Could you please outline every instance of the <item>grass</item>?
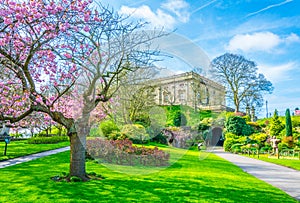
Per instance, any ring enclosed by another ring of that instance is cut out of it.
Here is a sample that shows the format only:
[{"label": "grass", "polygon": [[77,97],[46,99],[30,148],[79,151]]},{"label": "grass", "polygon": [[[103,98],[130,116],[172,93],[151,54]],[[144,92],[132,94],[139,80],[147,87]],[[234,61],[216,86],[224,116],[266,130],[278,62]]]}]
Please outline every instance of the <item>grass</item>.
[{"label": "grass", "polygon": [[268,158],[268,155],[266,155],[260,154],[258,159],[257,156],[250,156],[244,155],[248,157],[257,159],[268,162],[280,165],[295,169],[300,171],[300,160],[294,159],[282,159],[284,158],[277,159],[276,157],[272,158]]},{"label": "grass", "polygon": [[0,142],[0,161],[18,157],[23,156],[30,154],[36,153],[44,151],[55,149],[63,147],[68,146],[70,145],[69,141],[65,142],[61,142],[56,144],[27,144],[27,141],[25,140],[21,140],[23,141],[12,141],[8,144],[6,156],[3,155],[4,152],[5,142]]},{"label": "grass", "polygon": [[175,155],[181,158],[168,168],[157,170],[150,167],[140,168],[123,166],[124,173],[116,172],[117,166],[111,165],[104,166],[91,161],[87,161],[87,172],[95,172],[105,177],[103,180],[92,180],[88,182],[71,183],[51,181],[49,177],[57,175],[64,171],[68,171],[69,165],[69,152],[65,152],[17,165],[5,168],[0,170],[1,177],[0,180],[1,189],[0,202],[112,202],[270,202],[274,203],[279,202],[298,202],[285,193],[274,187],[245,173],[239,168],[227,161],[220,158],[213,154],[200,154],[206,159],[199,160],[199,152],[195,150],[190,150],[170,149],[171,157]]}]

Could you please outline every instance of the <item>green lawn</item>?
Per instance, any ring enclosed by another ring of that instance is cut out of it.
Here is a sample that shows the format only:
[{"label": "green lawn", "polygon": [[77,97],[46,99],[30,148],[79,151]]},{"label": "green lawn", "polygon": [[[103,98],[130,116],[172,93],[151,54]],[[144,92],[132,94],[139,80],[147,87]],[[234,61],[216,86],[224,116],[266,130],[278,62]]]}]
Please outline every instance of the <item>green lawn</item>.
[{"label": "green lawn", "polygon": [[171,166],[153,173],[138,175],[142,173],[155,171],[153,168],[148,168],[140,169],[136,167],[118,167],[126,170],[126,173],[119,173],[111,169],[116,167],[111,164],[108,168],[93,161],[87,161],[87,171],[103,175],[106,178],[102,180],[92,180],[88,182],[71,183],[51,181],[49,177],[68,171],[69,163],[69,152],[65,152],[36,160],[2,169],[0,169],[1,176],[0,181],[1,189],[0,202],[112,202],[273,202],[298,202],[278,189],[245,173],[239,168],[213,154],[206,157],[204,153],[200,156],[207,158],[203,160],[199,160],[199,152],[195,150],[185,151],[187,150],[173,149],[170,152],[181,158]]},{"label": "green lawn", "polygon": [[300,171],[300,160],[294,159],[286,159],[282,158],[278,159],[276,157],[272,158],[268,158],[268,155],[263,155],[261,154],[259,158],[256,157],[258,156],[248,156],[251,158],[259,159],[260,160],[273,163],[284,166],[295,169]]},{"label": "green lawn", "polygon": [[4,141],[2,142],[0,142],[0,161],[27,155],[44,151],[50,150],[67,146],[71,145],[70,144],[69,142],[62,142],[55,144],[27,144],[27,141],[12,141],[8,144],[6,156],[3,155],[4,151],[5,143]]}]

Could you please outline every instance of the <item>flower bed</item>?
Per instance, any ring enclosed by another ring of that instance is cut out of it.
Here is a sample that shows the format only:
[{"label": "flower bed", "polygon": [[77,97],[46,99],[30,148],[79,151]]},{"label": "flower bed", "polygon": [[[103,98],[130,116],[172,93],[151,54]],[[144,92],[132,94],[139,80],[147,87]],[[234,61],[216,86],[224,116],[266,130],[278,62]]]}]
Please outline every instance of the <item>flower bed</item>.
[{"label": "flower bed", "polygon": [[134,166],[132,165],[155,166],[164,166],[168,165],[168,160],[169,162],[170,155],[162,150],[160,150],[156,147],[152,149],[151,148],[139,147],[133,146],[131,141],[127,139],[123,140],[106,140],[99,138],[91,140],[87,140],[86,146],[87,156],[95,159],[105,163],[110,163],[122,165],[127,165]]}]

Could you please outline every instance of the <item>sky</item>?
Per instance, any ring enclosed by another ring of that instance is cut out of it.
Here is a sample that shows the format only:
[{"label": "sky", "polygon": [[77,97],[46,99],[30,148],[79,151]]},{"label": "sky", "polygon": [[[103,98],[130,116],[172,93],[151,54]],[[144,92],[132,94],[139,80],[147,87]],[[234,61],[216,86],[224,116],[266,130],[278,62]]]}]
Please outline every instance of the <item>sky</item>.
[{"label": "sky", "polygon": [[[211,60],[225,53],[231,53],[243,55],[247,59],[253,61],[257,64],[258,72],[264,74],[267,79],[272,82],[274,89],[272,94],[263,96],[268,103],[268,112],[273,114],[274,110],[277,109],[280,115],[284,115],[286,108],[290,108],[292,113],[296,107],[300,107],[300,87],[299,83],[300,75],[300,0],[202,0],[161,0],[101,0],[102,4],[108,4],[114,8],[114,10],[123,15],[130,15],[132,20],[141,20],[149,22],[148,28],[150,29],[163,27],[167,31],[172,31],[178,36],[180,36],[201,49],[201,55],[205,54]],[[188,58],[177,55],[176,66],[174,62],[166,60],[164,66],[183,67],[185,63],[192,67],[194,62],[190,63],[191,59],[198,56],[193,52],[189,51]],[[258,114],[259,117],[266,117],[266,106],[264,106]],[[179,47],[182,52],[187,50]]]}]

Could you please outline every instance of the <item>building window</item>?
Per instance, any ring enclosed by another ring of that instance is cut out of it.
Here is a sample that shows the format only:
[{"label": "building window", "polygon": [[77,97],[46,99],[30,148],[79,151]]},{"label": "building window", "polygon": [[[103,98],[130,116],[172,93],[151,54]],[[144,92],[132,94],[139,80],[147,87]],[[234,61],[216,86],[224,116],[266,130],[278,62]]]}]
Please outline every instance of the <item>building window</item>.
[{"label": "building window", "polygon": [[169,102],[169,96],[168,92],[164,92],[163,95],[163,100],[165,103]]}]

